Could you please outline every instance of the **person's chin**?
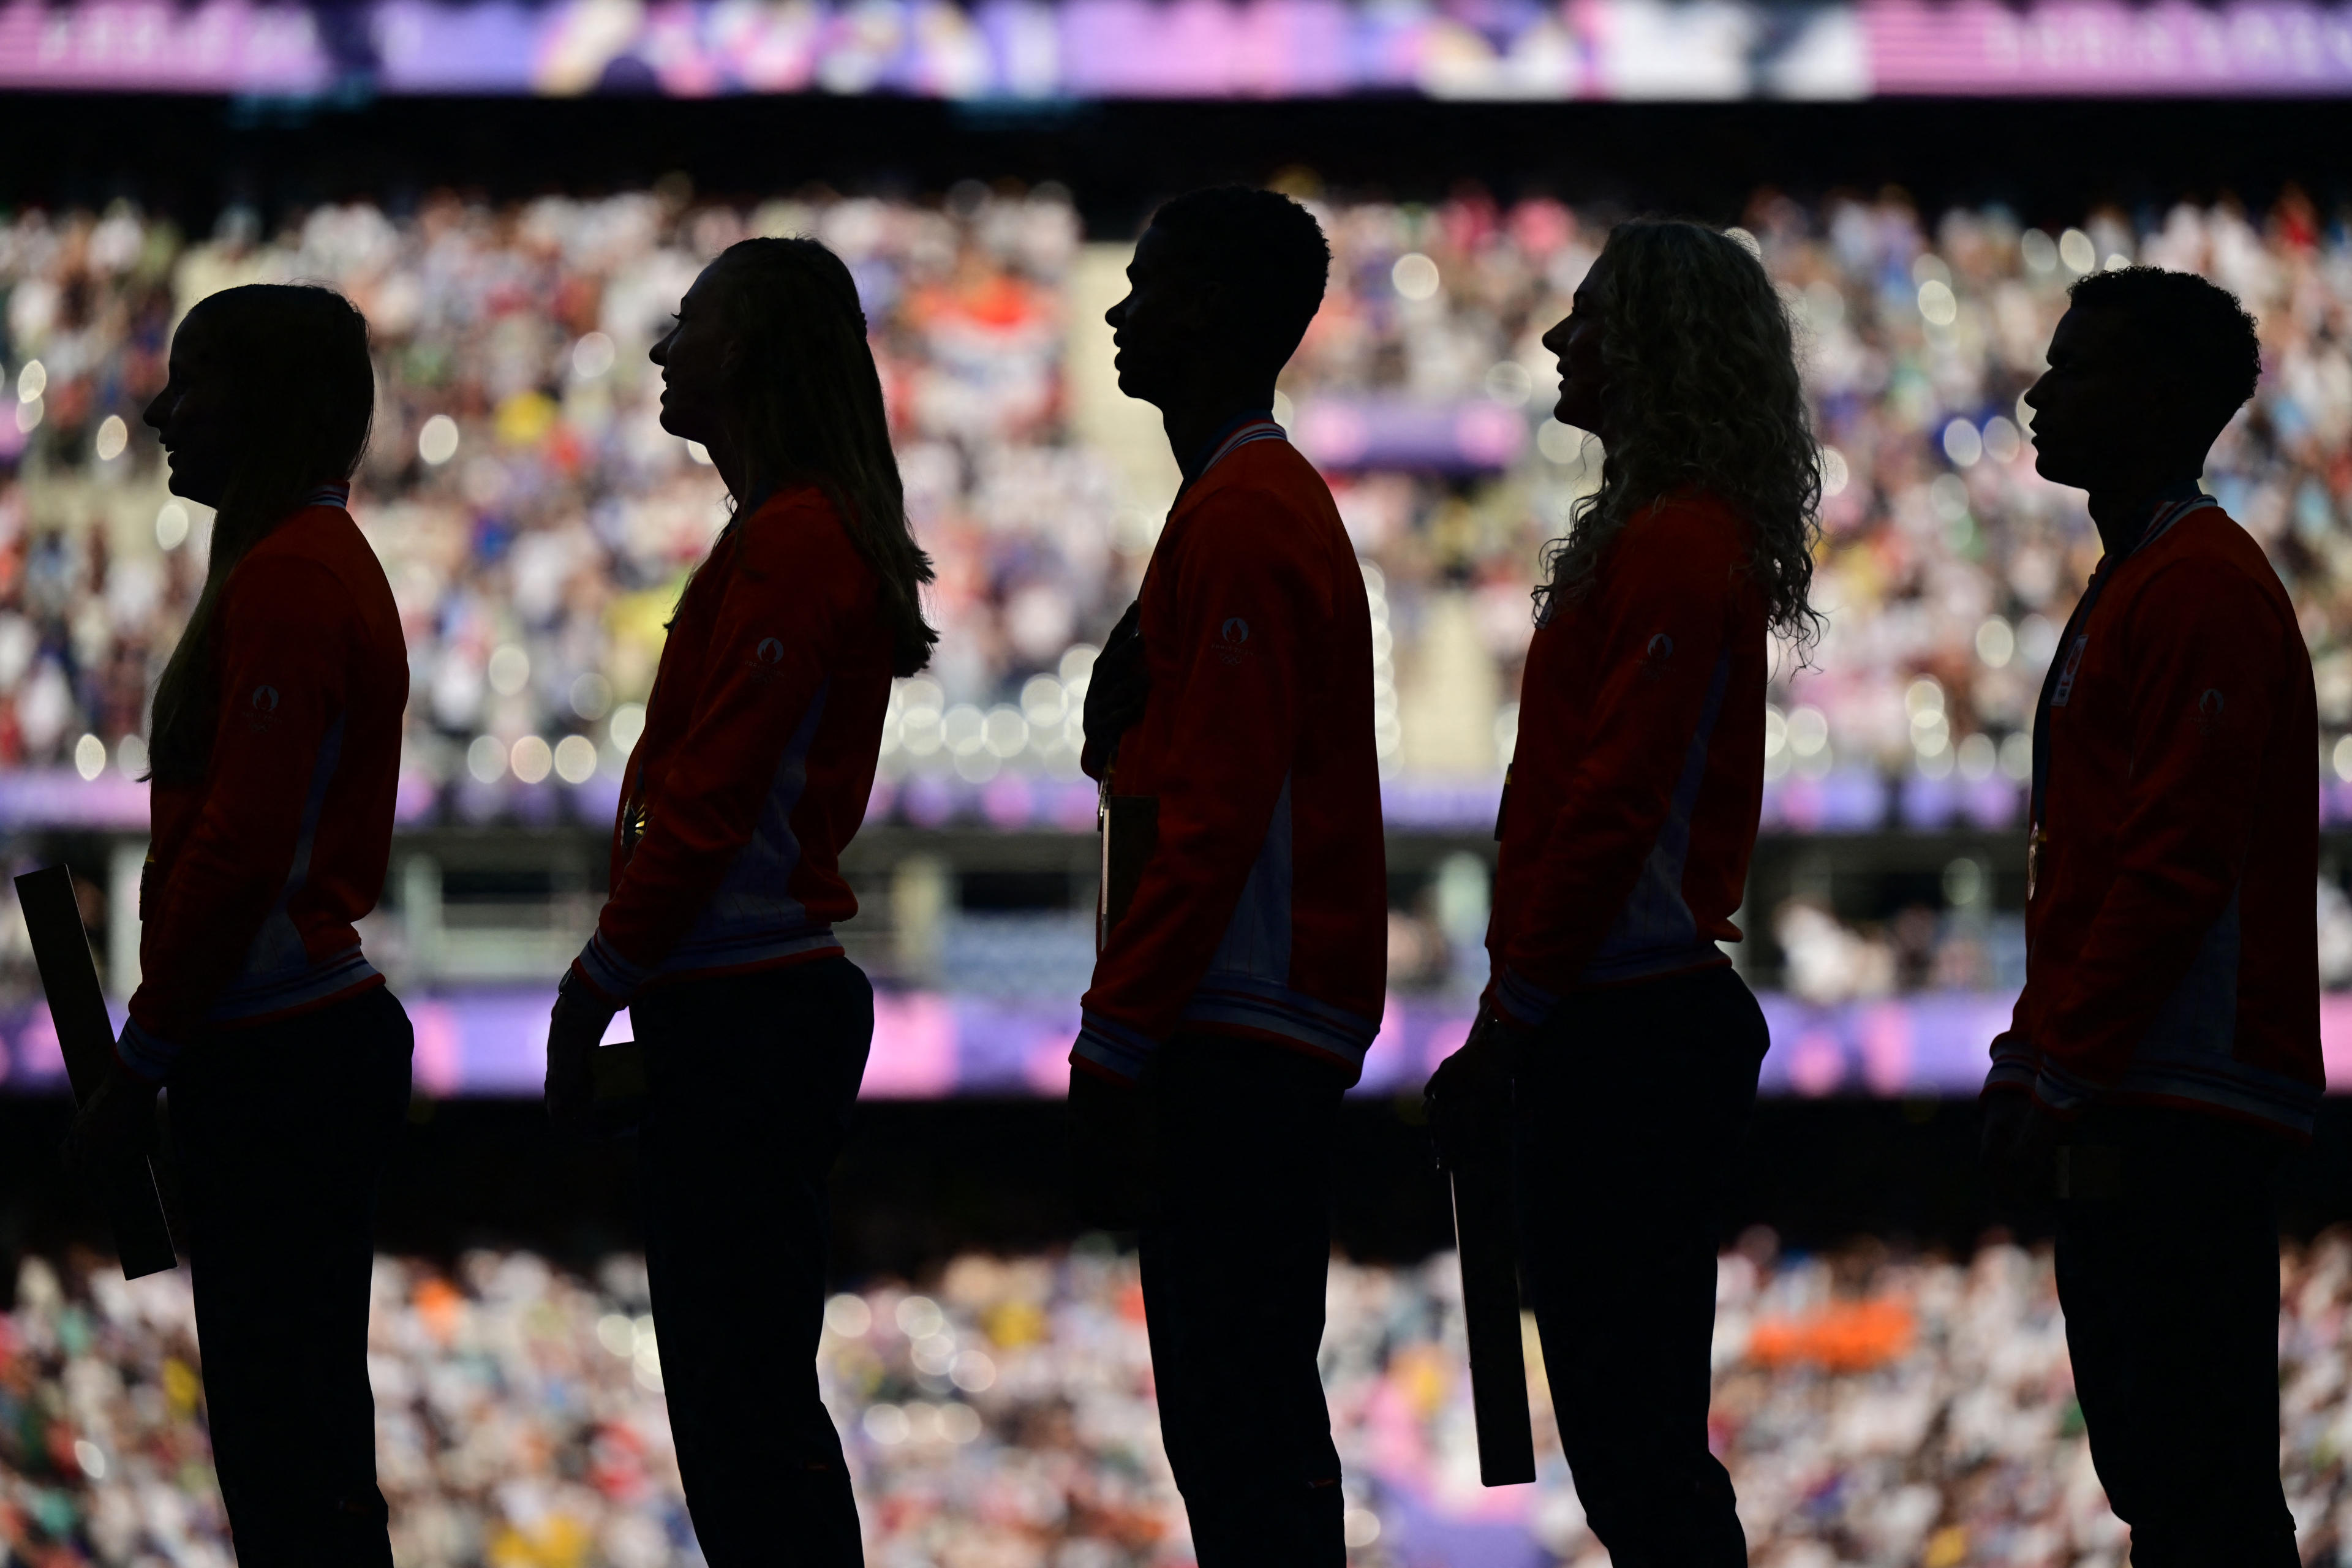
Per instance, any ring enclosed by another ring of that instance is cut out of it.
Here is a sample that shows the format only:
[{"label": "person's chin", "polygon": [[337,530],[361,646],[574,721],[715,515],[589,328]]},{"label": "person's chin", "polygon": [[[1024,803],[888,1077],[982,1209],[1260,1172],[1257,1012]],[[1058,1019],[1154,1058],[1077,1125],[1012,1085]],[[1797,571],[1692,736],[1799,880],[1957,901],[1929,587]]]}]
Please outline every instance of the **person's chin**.
[{"label": "person's chin", "polygon": [[172,495],[203,505],[215,505],[219,487],[205,484],[200,476],[184,471],[175,455],[166,454],[166,489]]},{"label": "person's chin", "polygon": [[2063,451],[2054,454],[2037,443],[2034,449],[2034,468],[2038,476],[2053,483],[2072,488],[2083,488],[2081,480],[2073,474],[2071,466],[2066,460]]}]

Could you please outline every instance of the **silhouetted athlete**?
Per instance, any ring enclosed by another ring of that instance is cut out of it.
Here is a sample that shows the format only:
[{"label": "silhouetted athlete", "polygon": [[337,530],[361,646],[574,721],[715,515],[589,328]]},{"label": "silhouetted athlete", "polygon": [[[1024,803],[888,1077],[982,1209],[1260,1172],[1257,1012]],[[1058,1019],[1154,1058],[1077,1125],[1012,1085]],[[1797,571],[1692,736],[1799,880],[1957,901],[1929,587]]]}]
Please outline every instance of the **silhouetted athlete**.
[{"label": "silhouetted athlete", "polygon": [[860,825],[869,797],[892,678],[923,668],[935,638],[918,600],[932,568],[911,537],[863,314],[847,268],[815,240],[761,238],[734,245],[702,272],[651,358],[664,369],[663,428],[707,447],[734,503],[734,515],[680,596],[625,779],[612,845],[611,895],[563,985],[550,1027],[547,1097],[558,1120],[584,1120],[592,1095],[588,1060],[617,1007],[629,1005],[650,1085],[640,1144],[652,1304],[680,1471],[698,1543],[714,1568],[863,1563],[849,1475],[815,1380],[828,1253],[825,1176],[838,1153],[872,1040],[873,991],[831,930],[857,909],[837,858]]},{"label": "silhouetted athlete", "polygon": [[1082,1212],[1117,1225],[1142,1218],[1142,1279],[1163,1435],[1202,1568],[1338,1566],[1344,1559],[1339,1468],[1318,1371],[1329,1246],[1329,1169],[1338,1103],[1379,1026],[1385,978],[1385,872],[1370,689],[1371,629],[1361,571],[1325,484],[1270,418],[1275,380],[1320,305],[1329,253],[1307,211],[1275,193],[1227,186],[1196,192],[1163,205],[1135,251],[1129,295],[1111,310],[1121,390],[1158,406],[1185,478],[1140,589],[1088,692],[1087,770],[1104,783],[1110,810],[1104,935],[1072,1060],[1071,1097]]},{"label": "silhouetted athlete", "polygon": [[344,507],[373,419],[373,384],[365,319],[348,300],[326,289],[254,284],[207,297],[190,311],[173,340],[167,384],[144,414],[168,453],[172,492],[215,510],[205,585],[155,691],[152,727],[152,847],[141,889],[141,972],[111,1077],[78,1121],[68,1152],[79,1158],[152,1134],[155,1091],[169,1082],[173,1156],[184,1198],[211,1445],[239,1563],[249,1568],[391,1563],[385,1504],[375,1480],[373,1410],[366,1362],[375,1184],[409,1100],[412,1031],[403,1010],[362,953],[355,922],[375,905],[387,865],[409,673],[400,618],[379,561]]},{"label": "silhouetted athlete", "polygon": [[1566,1454],[1591,1523],[1619,1568],[1717,1568],[1747,1560],[1729,1477],[1707,1448],[1717,1186],[1753,1100],[1768,1034],[1759,1008],[1717,943],[1740,939],[1730,917],[1739,905],[1760,808],[1769,629],[1804,637],[1820,474],[1782,307],[1759,260],[1730,237],[1696,224],[1642,220],[1619,226],[1546,343],[1560,359],[1559,419],[1598,435],[1607,452],[1601,484],[1551,548],[1523,680],[1517,740],[1500,814],[1489,984],[1472,1038],[1430,1085],[1441,1159],[1462,1160],[1481,1096],[1511,1096],[1522,1262]]},{"label": "silhouetted athlete", "polygon": [[2063,633],[2036,708],[2027,916],[2028,973],[2011,1030],[1995,1040],[1985,1097],[1987,1155],[2013,1194],[2048,1190],[2054,1168],[2063,1205],[2055,1268],[2074,1370],[2095,1467],[2141,1568],[2299,1561],[2278,1470],[2278,1254],[2270,1184],[2284,1149],[2309,1136],[2324,1080],[2318,1036],[2315,907],[2318,742],[2312,669],[2292,603],[2261,549],[2198,485],[2209,447],[2255,388],[2261,367],[2255,325],[2229,293],[2195,276],[2138,267],[2083,279],[2049,346],[2047,372],[2028,393],[2040,473],[2084,490],[2105,551]]}]

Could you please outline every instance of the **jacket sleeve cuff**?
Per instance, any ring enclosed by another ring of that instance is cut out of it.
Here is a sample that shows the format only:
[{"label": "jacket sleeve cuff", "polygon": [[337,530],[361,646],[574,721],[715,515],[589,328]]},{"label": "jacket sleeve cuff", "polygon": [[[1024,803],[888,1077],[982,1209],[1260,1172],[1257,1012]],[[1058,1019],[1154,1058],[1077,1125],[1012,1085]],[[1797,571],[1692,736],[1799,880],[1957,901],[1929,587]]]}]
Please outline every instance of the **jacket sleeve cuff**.
[{"label": "jacket sleeve cuff", "polygon": [[637,991],[650,976],[651,971],[625,958],[599,929],[574,961],[572,973],[616,1009],[628,1004]]},{"label": "jacket sleeve cuff", "polygon": [[2063,1118],[2071,1118],[2078,1114],[2095,1099],[2099,1091],[2097,1086],[2045,1059],[2041,1066],[2032,1086],[2032,1097],[2047,1110]]},{"label": "jacket sleeve cuff", "polygon": [[127,1021],[116,1042],[115,1053],[117,1059],[128,1071],[148,1081],[161,1082],[168,1077],[171,1068],[184,1048],[184,1043],[167,1040],[148,1031],[134,1019]]},{"label": "jacket sleeve cuff", "polygon": [[2040,1064],[2037,1053],[2015,1031],[2006,1031],[1992,1040],[1990,1050],[1991,1064],[1983,1087],[1982,1093],[2032,1093]]},{"label": "jacket sleeve cuff", "polygon": [[1488,1002],[1506,1021],[1525,1028],[1539,1028],[1546,1023],[1559,1002],[1559,994],[1534,984],[1514,969],[1505,965],[1489,989]]},{"label": "jacket sleeve cuff", "polygon": [[1095,1068],[1129,1082],[1138,1079],[1158,1043],[1138,1031],[1089,1009],[1082,1014],[1082,1028],[1071,1053],[1072,1064]]}]

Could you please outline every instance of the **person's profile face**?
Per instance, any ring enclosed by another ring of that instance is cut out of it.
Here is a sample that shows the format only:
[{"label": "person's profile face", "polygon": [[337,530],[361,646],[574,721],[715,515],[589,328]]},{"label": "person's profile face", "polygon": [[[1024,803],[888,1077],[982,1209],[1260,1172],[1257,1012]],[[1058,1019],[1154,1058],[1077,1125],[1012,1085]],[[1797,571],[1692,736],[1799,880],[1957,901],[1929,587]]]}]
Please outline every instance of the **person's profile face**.
[{"label": "person's profile face", "polygon": [[1188,352],[1197,353],[1202,285],[1184,269],[1167,234],[1155,226],[1145,232],[1127,269],[1129,293],[1106,312],[1105,321],[1114,330],[1115,363],[1119,388],[1126,395],[1163,407],[1181,382],[1180,368]]},{"label": "person's profile face", "polygon": [[166,454],[171,492],[205,506],[219,506],[241,449],[243,432],[232,384],[222,365],[217,331],[200,307],[185,318],[173,338],[167,382],[143,412],[142,422],[156,431]]},{"label": "person's profile face", "polygon": [[2140,356],[2131,353],[2125,322],[2112,311],[2070,308],[2057,326],[2046,354],[2048,368],[2023,396],[2033,414],[2031,427],[2037,472],[2055,483],[2084,489],[2134,482],[2149,477],[2134,471],[2151,463],[2150,449],[2158,436],[2162,414],[2156,388]]},{"label": "person's profile face", "polygon": [[664,372],[659,422],[667,432],[709,447],[722,429],[725,367],[730,342],[725,330],[720,295],[728,284],[714,263],[704,269],[681,300],[671,330],[652,347],[649,357]]},{"label": "person's profile face", "polygon": [[1603,262],[1596,261],[1571,299],[1571,313],[1546,332],[1541,342],[1558,359],[1562,383],[1553,416],[1559,422],[1600,435],[1603,422],[1606,389],[1603,317],[1608,282]]}]

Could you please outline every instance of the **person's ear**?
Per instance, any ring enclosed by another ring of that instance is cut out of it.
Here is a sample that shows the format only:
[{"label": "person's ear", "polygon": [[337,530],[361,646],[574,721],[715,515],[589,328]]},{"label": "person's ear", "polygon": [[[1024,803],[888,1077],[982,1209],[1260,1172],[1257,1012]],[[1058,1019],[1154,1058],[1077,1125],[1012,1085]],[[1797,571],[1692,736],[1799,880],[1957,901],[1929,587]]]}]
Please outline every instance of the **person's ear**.
[{"label": "person's ear", "polygon": [[1188,326],[1193,331],[1206,331],[1220,319],[1224,300],[1224,287],[1222,282],[1212,279],[1194,281],[1188,291],[1187,302]]},{"label": "person's ear", "polygon": [[2198,420],[2190,411],[2193,405],[2179,376],[2168,367],[2160,367],[2146,377],[2147,431],[2152,444],[2168,447],[2195,441]]}]

